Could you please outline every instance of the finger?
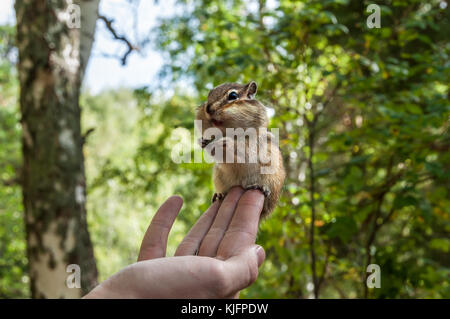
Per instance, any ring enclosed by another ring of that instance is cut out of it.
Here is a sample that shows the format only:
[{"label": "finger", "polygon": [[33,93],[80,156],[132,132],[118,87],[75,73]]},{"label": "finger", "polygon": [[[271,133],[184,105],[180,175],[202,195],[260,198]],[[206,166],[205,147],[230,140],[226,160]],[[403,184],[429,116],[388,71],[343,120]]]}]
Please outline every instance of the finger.
[{"label": "finger", "polygon": [[219,209],[220,205],[220,201],[215,201],[208,209],[199,219],[192,228],[180,244],[175,252],[175,256],[181,256],[194,255],[199,248],[202,241],[205,236],[213,223]]},{"label": "finger", "polygon": [[236,211],[219,247],[217,253],[217,257],[220,259],[226,259],[234,255],[244,247],[255,244],[260,216],[264,202],[264,196],[259,190],[249,190],[242,195],[237,205]]},{"label": "finger", "polygon": [[182,198],[178,196],[171,196],[158,210],[152,220],[146,232],[142,242],[139,254],[138,261],[151,259],[165,257],[168,235],[176,217],[181,209],[183,202]]},{"label": "finger", "polygon": [[265,259],[265,253],[263,248],[258,245],[253,245],[240,251],[241,252],[225,261],[224,271],[227,275],[227,279],[224,288],[224,295],[233,298],[239,295],[239,291],[251,285],[258,278],[258,269]]},{"label": "finger", "polygon": [[198,252],[198,256],[207,256],[212,257],[216,256],[217,250],[222,239],[231,221],[237,205],[239,199],[244,192],[243,188],[237,187],[233,187],[229,192],[225,198],[220,206],[219,210],[215,219],[208,232],[203,239]]}]

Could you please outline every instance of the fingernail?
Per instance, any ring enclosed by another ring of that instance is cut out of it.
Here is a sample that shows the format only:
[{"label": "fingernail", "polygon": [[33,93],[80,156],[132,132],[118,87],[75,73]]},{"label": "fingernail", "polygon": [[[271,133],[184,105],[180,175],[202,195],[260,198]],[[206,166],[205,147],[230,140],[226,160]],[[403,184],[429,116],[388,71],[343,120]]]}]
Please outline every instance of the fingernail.
[{"label": "fingernail", "polygon": [[265,252],[262,246],[257,245],[256,247],[256,251],[258,259],[258,267],[261,266],[261,265],[265,259]]}]

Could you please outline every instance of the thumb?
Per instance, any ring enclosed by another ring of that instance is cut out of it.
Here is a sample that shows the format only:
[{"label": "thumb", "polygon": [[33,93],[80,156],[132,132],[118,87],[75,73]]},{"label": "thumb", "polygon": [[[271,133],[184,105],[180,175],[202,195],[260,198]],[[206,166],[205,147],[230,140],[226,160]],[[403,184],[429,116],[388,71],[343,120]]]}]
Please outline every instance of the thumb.
[{"label": "thumb", "polygon": [[237,292],[249,286],[254,282],[255,282],[258,276],[258,268],[263,262],[265,258],[265,251],[260,245],[253,245],[243,250],[238,254],[226,260],[224,268],[227,273],[228,273],[230,285],[227,295],[233,295]]},{"label": "thumb", "polygon": [[151,259],[165,257],[168,237],[171,228],[182,206],[183,202],[182,198],[178,196],[171,196],[158,210],[152,220],[144,236],[139,253],[138,261],[148,260]]}]

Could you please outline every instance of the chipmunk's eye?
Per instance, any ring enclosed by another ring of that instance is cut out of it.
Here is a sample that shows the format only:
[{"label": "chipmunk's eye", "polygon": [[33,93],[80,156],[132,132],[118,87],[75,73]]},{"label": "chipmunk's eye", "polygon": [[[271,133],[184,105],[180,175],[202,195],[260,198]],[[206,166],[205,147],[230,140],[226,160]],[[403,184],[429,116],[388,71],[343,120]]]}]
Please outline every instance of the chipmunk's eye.
[{"label": "chipmunk's eye", "polygon": [[231,92],[228,96],[228,100],[230,101],[238,99],[238,97],[239,97],[237,93],[233,91],[234,92]]}]

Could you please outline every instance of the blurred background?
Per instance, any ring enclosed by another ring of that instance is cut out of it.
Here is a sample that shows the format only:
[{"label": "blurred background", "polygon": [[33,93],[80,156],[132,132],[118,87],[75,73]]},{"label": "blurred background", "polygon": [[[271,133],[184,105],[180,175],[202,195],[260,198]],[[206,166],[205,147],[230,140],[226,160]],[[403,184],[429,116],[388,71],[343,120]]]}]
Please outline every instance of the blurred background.
[{"label": "blurred background", "polygon": [[[32,163],[38,157],[49,167],[64,140],[49,138],[43,145],[55,142],[55,149],[30,156],[27,141],[34,116],[26,108],[31,78],[34,74],[19,56],[26,56],[27,30],[45,33],[32,39],[52,39],[36,21],[27,19],[27,12],[52,10],[51,5],[62,9],[73,1],[54,1],[45,8],[25,4],[21,1],[2,0],[0,4],[0,298],[53,297],[39,283],[40,268],[35,260],[49,260],[49,268],[58,257],[46,243],[44,220],[87,217],[88,237],[81,238],[80,259],[89,259],[91,281],[101,281],[136,260],[141,239],[156,209],[171,194],[180,194],[184,199],[184,205],[169,238],[169,256],[195,221],[209,205],[212,192],[212,164],[174,163],[171,159],[172,148],[178,143],[193,146],[194,109],[205,100],[210,89],[224,82],[258,82],[257,98],[268,107],[272,127],[280,128],[280,140],[287,176],[281,202],[271,217],[261,223],[257,241],[265,248],[267,257],[256,283],[241,293],[244,298],[449,298],[450,247],[449,112],[449,10],[447,1],[372,1],[334,0],[312,1],[258,0],[100,1],[92,49],[80,91],[75,93],[75,110],[81,109],[81,115],[66,120],[80,123],[78,167],[84,166],[83,200],[80,205],[78,189],[47,186],[61,175],[46,173],[33,181],[33,170],[44,171]],[[375,263],[381,268],[381,288],[367,289],[366,267]],[[374,2],[380,7],[380,28],[369,28],[367,22],[371,20],[367,7]],[[65,213],[72,192],[77,203],[73,213],[57,215],[61,206]],[[47,127],[61,120],[53,116],[38,118]],[[68,264],[79,258],[74,248],[62,260]],[[32,234],[37,228],[43,236],[36,247]],[[46,204],[34,207],[29,201],[42,201]],[[36,136],[44,129],[37,125]],[[93,256],[82,255],[93,249]],[[69,170],[56,163],[62,172]],[[67,221],[58,225],[65,229]]]}]

